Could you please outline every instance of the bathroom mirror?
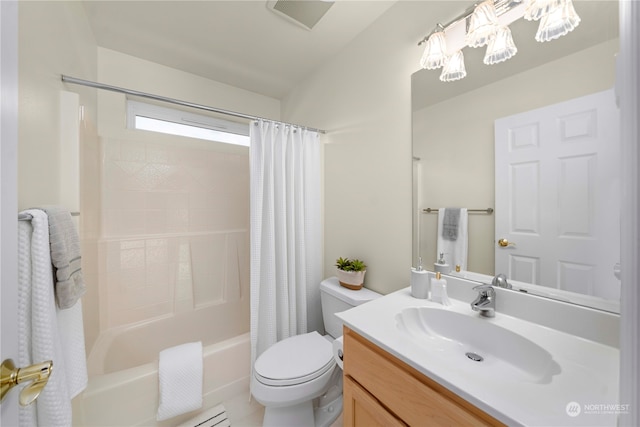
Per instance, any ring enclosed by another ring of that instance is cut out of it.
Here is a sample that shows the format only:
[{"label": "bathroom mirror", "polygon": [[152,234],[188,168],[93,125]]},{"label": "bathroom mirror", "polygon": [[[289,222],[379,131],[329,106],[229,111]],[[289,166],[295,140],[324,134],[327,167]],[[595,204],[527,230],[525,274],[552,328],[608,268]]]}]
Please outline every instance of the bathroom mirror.
[{"label": "bathroom mirror", "polygon": [[[538,44],[534,38],[539,23],[521,19],[510,25],[518,53],[508,61],[494,65],[483,65],[484,48],[463,48],[467,75],[463,80],[446,83],[439,81],[440,70],[420,70],[412,75],[413,179],[413,264],[421,257],[425,268],[431,270],[436,260],[437,207],[464,207],[470,209],[496,209],[496,195],[504,196],[500,181],[496,182],[495,141],[495,120],[544,108],[588,95],[609,90],[614,101],[615,56],[618,51],[618,3],[614,1],[574,1],[575,8],[581,19],[580,25],[572,33],[553,41]],[[492,213],[480,212],[468,213],[468,254],[466,278],[486,282],[493,276],[508,271],[495,271],[496,251],[499,247],[496,232],[502,226],[494,222],[506,216],[498,210]],[[583,290],[563,288],[559,280],[546,279],[528,283],[515,281],[514,288],[544,296],[619,313],[619,280],[614,273],[614,263],[608,259],[601,262],[609,273],[600,285],[607,288],[606,297],[597,295],[590,286]],[[619,222],[619,207],[613,204],[606,208],[606,219],[614,228]],[[545,276],[561,277],[562,272],[557,269]],[[435,17],[445,23],[452,17]],[[432,208],[436,213],[425,213],[425,208]],[[416,63],[421,53],[417,48]],[[542,212],[541,216],[549,216],[549,212]],[[601,122],[596,126],[609,126]]]}]

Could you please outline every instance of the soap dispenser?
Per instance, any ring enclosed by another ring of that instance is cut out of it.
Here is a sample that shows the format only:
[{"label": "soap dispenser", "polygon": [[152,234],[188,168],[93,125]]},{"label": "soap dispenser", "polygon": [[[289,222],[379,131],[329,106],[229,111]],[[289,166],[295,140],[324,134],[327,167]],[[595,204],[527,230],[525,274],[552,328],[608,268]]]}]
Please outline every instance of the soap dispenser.
[{"label": "soap dispenser", "polygon": [[440,256],[436,263],[434,264],[434,268],[436,272],[445,273],[445,274],[450,272],[451,270],[450,266],[446,262],[444,258],[444,252],[440,252]]},{"label": "soap dispenser", "polygon": [[415,298],[423,299],[427,299],[429,295],[429,287],[428,272],[423,269],[421,256],[419,259],[418,268],[411,268],[411,278],[410,282],[411,286],[411,295]]},{"label": "soap dispenser", "polygon": [[431,278],[431,301],[447,306],[452,305],[448,297],[447,290],[446,280],[442,278],[441,273],[437,271],[435,278]]}]

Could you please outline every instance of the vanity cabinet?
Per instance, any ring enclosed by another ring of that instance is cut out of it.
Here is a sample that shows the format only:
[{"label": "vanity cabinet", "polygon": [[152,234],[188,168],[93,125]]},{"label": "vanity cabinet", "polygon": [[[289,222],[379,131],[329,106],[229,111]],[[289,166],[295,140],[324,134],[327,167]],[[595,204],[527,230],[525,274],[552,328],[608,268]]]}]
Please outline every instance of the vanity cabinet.
[{"label": "vanity cabinet", "polygon": [[451,426],[455,425],[476,426],[500,426],[505,425],[418,371],[351,330],[345,326],[344,331],[344,409],[343,414],[344,426],[368,427],[373,426]]}]

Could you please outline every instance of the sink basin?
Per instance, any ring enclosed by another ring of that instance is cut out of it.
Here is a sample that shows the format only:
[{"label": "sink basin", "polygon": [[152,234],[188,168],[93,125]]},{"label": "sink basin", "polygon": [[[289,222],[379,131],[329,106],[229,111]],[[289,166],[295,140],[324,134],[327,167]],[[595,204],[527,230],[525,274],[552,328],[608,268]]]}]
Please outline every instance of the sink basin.
[{"label": "sink basin", "polygon": [[548,351],[523,336],[495,324],[490,320],[445,309],[428,307],[408,307],[395,316],[397,328],[408,336],[424,350],[437,357],[444,358],[449,365],[466,371],[471,375],[489,376],[494,381],[512,381],[538,383],[548,383],[554,375],[560,372],[559,366]]}]

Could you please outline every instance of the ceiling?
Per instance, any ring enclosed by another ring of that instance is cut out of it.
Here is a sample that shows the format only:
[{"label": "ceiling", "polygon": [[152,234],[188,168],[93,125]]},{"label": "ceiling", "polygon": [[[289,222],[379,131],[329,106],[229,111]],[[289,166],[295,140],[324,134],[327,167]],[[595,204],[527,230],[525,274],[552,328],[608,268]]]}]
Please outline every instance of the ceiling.
[{"label": "ceiling", "polygon": [[336,54],[395,3],[395,1],[338,0],[311,31],[304,29],[268,9],[266,0],[202,1],[86,1],[84,5],[96,42],[100,46],[188,72],[220,82],[279,99],[283,98],[294,86]]},{"label": "ceiling", "polygon": [[[285,19],[268,8],[266,0],[150,0],[134,1],[84,0],[83,4],[98,45],[234,86],[282,100],[293,88],[334,56],[398,2],[406,2],[394,11],[395,18],[406,24],[396,30],[413,45],[439,22],[446,22],[466,9],[473,1],[435,0],[337,0],[315,27],[309,31]],[[515,57],[503,63],[490,66],[482,64],[483,49],[464,48],[467,77],[457,82],[443,83],[438,80],[440,71],[421,70],[412,76],[413,108],[416,110],[594,45],[618,37],[618,0],[574,0],[575,8],[582,20],[578,28],[566,36],[547,43],[536,43],[534,36],[538,23],[521,19],[510,25],[519,52]],[[415,46],[416,71],[422,48]],[[381,31],[388,31],[388,26],[380,25]]]}]

